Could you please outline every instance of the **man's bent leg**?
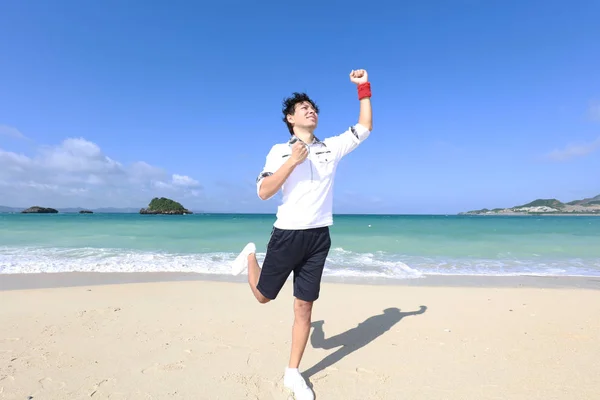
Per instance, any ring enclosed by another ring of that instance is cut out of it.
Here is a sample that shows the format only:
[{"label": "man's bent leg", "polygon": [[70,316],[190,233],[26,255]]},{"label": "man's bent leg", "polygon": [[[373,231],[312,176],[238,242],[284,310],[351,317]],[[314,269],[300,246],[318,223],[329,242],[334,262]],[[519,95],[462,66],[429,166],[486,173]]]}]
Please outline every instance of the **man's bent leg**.
[{"label": "man's bent leg", "polygon": [[308,341],[311,325],[311,319],[313,302],[309,302],[295,298],[294,301],[294,321],[292,331],[292,342],[291,353],[289,363],[289,368],[297,369],[298,368]]},{"label": "man's bent leg", "polygon": [[295,231],[286,231],[274,228],[268,244],[265,258],[262,267],[259,266],[254,252],[249,253],[247,258],[248,270],[248,281],[252,291],[257,300],[263,304],[275,299],[284,285],[288,277],[295,267],[299,258],[303,256],[294,246],[296,241],[294,239],[295,235]]},{"label": "man's bent leg", "polygon": [[256,258],[255,253],[251,253],[248,257],[248,282],[252,291],[256,299],[263,305],[271,300],[267,298],[257,289],[257,285],[261,274],[261,269]]}]

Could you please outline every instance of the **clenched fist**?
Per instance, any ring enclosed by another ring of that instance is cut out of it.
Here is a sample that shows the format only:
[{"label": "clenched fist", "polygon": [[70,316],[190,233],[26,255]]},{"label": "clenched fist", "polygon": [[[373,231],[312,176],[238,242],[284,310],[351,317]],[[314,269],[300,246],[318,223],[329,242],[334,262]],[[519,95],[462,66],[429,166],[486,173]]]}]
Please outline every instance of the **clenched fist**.
[{"label": "clenched fist", "polygon": [[294,165],[298,165],[303,162],[306,158],[308,154],[308,151],[305,145],[302,141],[298,140],[292,146],[292,150],[291,159],[294,164]]},{"label": "clenched fist", "polygon": [[352,70],[350,74],[350,81],[358,85],[359,84],[360,84],[368,82],[368,76],[367,71],[363,69],[358,69],[360,70]]}]

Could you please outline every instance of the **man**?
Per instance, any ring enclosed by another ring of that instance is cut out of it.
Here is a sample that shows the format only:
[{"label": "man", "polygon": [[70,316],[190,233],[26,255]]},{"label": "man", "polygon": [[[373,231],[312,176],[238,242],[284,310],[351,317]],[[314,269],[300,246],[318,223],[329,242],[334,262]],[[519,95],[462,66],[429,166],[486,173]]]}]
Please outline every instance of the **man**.
[{"label": "man", "polygon": [[325,262],[331,246],[329,227],[332,223],[332,193],[336,169],[340,160],[353,150],[369,136],[372,129],[371,93],[367,72],[363,70],[353,70],[350,74],[350,80],[357,85],[360,108],[358,123],[340,135],[320,140],[313,134],[318,124],[318,106],[305,94],[295,93],[283,102],[283,119],[291,135],[289,142],[274,145],[268,153],[264,167],[257,180],[257,192],[260,199],[267,200],[274,196],[280,189],[283,193],[283,200],[278,210],[261,271],[255,255],[256,246],[249,242],[232,264],[232,274],[237,275],[248,268],[248,281],[253,294],[259,302],[263,304],[275,299],[293,270],[294,319],[290,360],[284,376],[284,385],[293,391],[297,400],[314,399],[314,395],[299,372],[298,368],[306,346],[310,331],[312,306],[319,296],[321,279]]}]

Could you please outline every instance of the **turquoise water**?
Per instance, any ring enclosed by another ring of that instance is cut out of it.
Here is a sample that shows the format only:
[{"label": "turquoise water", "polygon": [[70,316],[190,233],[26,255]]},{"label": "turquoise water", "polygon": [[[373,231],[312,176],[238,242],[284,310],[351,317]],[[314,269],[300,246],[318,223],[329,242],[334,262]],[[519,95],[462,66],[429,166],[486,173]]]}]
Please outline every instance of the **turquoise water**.
[{"label": "turquoise water", "polygon": [[[455,275],[572,275],[600,276],[600,217],[504,216],[410,216],[344,215],[335,217],[335,225],[331,227],[332,245],[325,271],[326,276],[416,278],[432,274]],[[0,214],[0,273],[63,272],[72,271],[127,272],[162,271],[196,272],[206,274],[228,274],[229,264],[248,241],[257,243],[259,261],[263,260],[274,217],[270,215],[203,214],[180,216],[121,214]]]}]

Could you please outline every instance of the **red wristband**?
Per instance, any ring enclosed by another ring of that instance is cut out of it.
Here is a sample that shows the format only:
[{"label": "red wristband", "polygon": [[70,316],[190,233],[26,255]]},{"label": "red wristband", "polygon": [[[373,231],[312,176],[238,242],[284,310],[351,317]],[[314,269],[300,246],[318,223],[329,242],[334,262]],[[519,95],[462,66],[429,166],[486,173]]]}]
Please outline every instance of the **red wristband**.
[{"label": "red wristband", "polygon": [[358,85],[358,96],[359,100],[361,100],[365,98],[370,98],[371,96],[371,91],[370,82],[365,82],[367,83],[362,83]]}]

